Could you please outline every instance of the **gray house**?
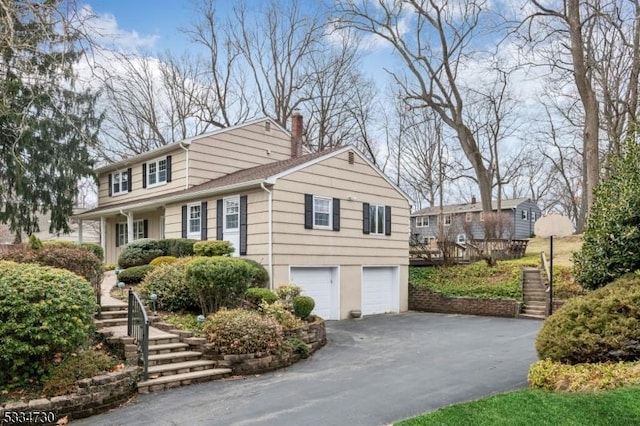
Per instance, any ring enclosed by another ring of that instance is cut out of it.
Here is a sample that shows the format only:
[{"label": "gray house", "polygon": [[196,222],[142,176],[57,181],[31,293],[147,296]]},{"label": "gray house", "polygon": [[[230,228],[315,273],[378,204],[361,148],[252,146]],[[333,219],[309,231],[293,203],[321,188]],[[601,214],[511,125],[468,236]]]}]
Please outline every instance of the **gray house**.
[{"label": "gray house", "polygon": [[440,206],[424,208],[411,214],[410,219],[412,244],[433,244],[437,241],[440,230],[438,223],[441,215],[443,222],[442,230],[446,240],[462,243],[472,239],[484,239],[486,233],[493,233],[495,237],[519,239],[529,238],[534,234],[534,222],[541,217],[541,211],[537,204],[528,198],[520,198],[501,201],[501,213],[498,214],[496,201],[492,202],[494,211],[490,216],[485,217],[481,204],[476,202],[476,197],[472,197],[471,203],[450,205],[443,206],[441,211]]}]

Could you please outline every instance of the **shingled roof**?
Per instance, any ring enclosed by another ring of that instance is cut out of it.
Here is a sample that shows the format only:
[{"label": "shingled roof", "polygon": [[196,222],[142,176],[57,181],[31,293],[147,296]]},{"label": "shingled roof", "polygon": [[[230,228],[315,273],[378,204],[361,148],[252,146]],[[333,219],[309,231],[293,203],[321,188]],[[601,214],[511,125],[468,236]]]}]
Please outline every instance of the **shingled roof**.
[{"label": "shingled roof", "polygon": [[[443,214],[451,214],[473,212],[478,212],[482,211],[482,205],[479,203],[465,203],[461,204],[443,205]],[[528,200],[528,198],[519,198],[515,199],[501,200],[501,210],[507,210],[514,209],[519,205]],[[417,211],[411,214],[412,217],[421,216],[437,215],[440,214],[440,206],[435,206],[433,207],[428,207]],[[497,201],[492,201],[492,209],[497,211]]]}]

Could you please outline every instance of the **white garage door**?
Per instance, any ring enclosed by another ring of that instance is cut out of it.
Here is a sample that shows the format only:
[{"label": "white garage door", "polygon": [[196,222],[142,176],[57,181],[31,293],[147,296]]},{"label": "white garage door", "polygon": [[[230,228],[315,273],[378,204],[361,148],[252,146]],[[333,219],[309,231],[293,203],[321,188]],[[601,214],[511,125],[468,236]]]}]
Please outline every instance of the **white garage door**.
[{"label": "white garage door", "polygon": [[391,312],[399,312],[399,298],[398,267],[363,267],[362,284],[362,314],[365,315],[379,314]]},{"label": "white garage door", "polygon": [[312,313],[326,319],[339,319],[338,306],[338,286],[336,268],[330,267],[292,267],[290,270],[290,281],[303,289],[303,294],[312,297],[315,302],[315,307]]}]

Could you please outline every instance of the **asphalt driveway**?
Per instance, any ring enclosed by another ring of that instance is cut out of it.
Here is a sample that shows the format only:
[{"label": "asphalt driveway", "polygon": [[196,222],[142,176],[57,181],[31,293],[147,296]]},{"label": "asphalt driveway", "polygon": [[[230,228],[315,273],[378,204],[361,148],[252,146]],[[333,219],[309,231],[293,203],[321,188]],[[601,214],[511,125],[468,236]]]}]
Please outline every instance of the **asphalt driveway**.
[{"label": "asphalt driveway", "polygon": [[383,425],[444,406],[526,386],[526,376],[529,364],[536,360],[534,345],[535,337],[541,325],[539,321],[418,313],[370,317],[362,320],[333,322],[327,326],[328,344],[310,358],[285,369],[257,376],[199,384],[157,393],[141,395],[127,405],[103,414],[73,422],[74,425],[318,425]]}]

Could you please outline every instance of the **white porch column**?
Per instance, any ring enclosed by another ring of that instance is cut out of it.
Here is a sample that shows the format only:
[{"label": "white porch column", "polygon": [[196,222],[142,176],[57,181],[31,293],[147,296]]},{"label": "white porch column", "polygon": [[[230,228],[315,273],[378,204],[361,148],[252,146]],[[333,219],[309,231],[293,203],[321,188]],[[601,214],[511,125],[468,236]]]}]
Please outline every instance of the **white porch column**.
[{"label": "white porch column", "polygon": [[134,234],[133,231],[133,212],[126,213],[127,217],[127,223],[128,237],[127,239],[128,243],[132,243]]},{"label": "white porch column", "polygon": [[81,243],[83,242],[83,222],[80,218],[80,220],[78,220],[78,242]]},{"label": "white porch column", "polygon": [[105,255],[105,259],[107,259],[106,240],[106,219],[103,215],[100,218],[100,244],[102,248]]}]

